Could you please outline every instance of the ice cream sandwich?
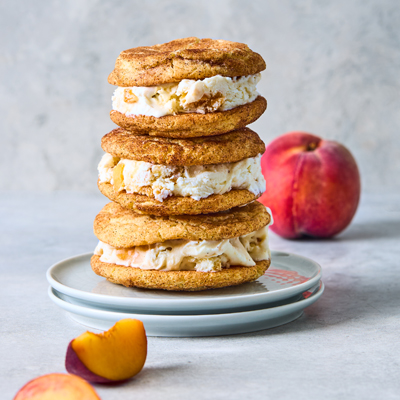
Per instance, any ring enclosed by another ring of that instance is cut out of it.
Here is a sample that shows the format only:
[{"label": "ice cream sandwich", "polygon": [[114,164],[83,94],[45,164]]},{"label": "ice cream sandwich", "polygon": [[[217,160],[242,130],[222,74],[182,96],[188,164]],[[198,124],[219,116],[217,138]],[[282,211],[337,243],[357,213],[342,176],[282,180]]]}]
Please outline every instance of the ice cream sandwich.
[{"label": "ice cream sandwich", "polygon": [[236,285],[255,280],[261,276],[270,265],[270,253],[268,245],[268,225],[272,223],[271,213],[260,203],[256,201],[245,206],[214,214],[191,216],[177,216],[161,217],[139,214],[126,209],[115,203],[108,203],[97,216],[94,223],[94,233],[100,241],[91,260],[91,265],[94,272],[112,282],[129,287],[135,287],[181,291],[196,291]]},{"label": "ice cream sandwich", "polygon": [[119,128],[102,137],[102,148],[106,153],[101,160],[98,167],[99,173],[98,185],[101,192],[111,200],[135,212],[162,216],[167,215],[199,214],[214,213],[250,203],[258,198],[265,190],[265,182],[260,165],[261,155],[265,150],[265,145],[256,133],[248,128],[244,128],[221,135],[198,138],[177,139],[134,134]]},{"label": "ice cream sandwich", "polygon": [[267,105],[265,98],[258,94],[256,87],[261,77],[260,72],[266,68],[263,58],[244,44],[222,40],[202,39],[191,37],[152,46],[138,47],[121,52],[116,61],[115,68],[108,78],[109,83],[119,87],[115,90],[112,101],[111,119],[118,125],[128,130],[139,131],[143,134],[166,137],[182,138],[217,135],[241,128],[253,122],[263,114]]}]

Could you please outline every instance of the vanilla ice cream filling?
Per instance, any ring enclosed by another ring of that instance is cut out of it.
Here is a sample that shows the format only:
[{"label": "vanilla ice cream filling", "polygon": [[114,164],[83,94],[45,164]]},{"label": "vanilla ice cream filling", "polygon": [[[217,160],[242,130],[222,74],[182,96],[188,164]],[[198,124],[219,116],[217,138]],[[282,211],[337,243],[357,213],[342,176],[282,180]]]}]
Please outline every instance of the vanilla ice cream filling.
[{"label": "vanilla ice cream filling", "polygon": [[153,164],[141,161],[120,159],[107,153],[102,158],[98,166],[100,182],[113,184],[115,192],[124,191],[128,193],[141,193],[141,189],[145,187],[151,188],[154,198],[161,202],[169,196],[177,196],[190,197],[196,200],[202,199],[214,194],[223,194],[233,189],[245,189],[257,196],[265,191],[266,183],[261,170],[261,154],[255,157],[242,160],[238,162],[184,167]]},{"label": "vanilla ice cream filling", "polygon": [[171,240],[150,245],[138,246],[127,249],[118,249],[100,241],[95,250],[94,254],[100,256],[100,261],[127,267],[133,267],[147,270],[176,271],[182,270],[204,272],[215,272],[231,266],[253,266],[259,261],[270,259],[270,251],[268,245],[268,225],[261,229],[233,239],[192,241],[184,240]]},{"label": "vanilla ice cream filling", "polygon": [[217,111],[217,110],[224,111],[249,103],[255,100],[259,94],[256,89],[257,84],[261,78],[261,74],[230,78],[218,75],[201,80],[195,80],[185,79],[177,83],[170,83],[147,87],[118,87],[114,92],[112,99],[112,109],[128,116],[141,115],[159,117],[181,113],[203,113]]}]

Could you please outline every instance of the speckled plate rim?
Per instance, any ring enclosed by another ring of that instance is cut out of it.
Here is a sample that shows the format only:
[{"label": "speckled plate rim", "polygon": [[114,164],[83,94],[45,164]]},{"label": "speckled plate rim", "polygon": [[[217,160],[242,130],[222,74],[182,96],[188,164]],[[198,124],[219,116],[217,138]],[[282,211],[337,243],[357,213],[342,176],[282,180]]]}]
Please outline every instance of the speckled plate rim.
[{"label": "speckled plate rim", "polygon": [[52,287],[48,287],[48,294],[51,300],[58,306],[69,313],[86,318],[93,322],[85,322],[74,319],[78,322],[95,329],[107,329],[119,320],[127,318],[139,319],[143,322],[148,336],[184,337],[205,336],[212,336],[243,333],[266,329],[281,325],[292,321],[301,316],[303,310],[317,301],[324,292],[324,283],[320,281],[318,288],[308,297],[295,302],[280,306],[257,310],[233,313],[194,315],[165,315],[125,313],[99,310],[72,304],[61,299],[54,293]]},{"label": "speckled plate rim", "polygon": [[105,304],[112,306],[132,307],[132,308],[157,311],[161,309],[165,311],[172,310],[190,311],[194,309],[198,310],[217,309],[226,309],[238,307],[249,307],[255,305],[278,301],[300,294],[316,284],[321,278],[322,273],[320,265],[311,259],[296,254],[277,251],[271,251],[272,264],[277,257],[277,262],[285,265],[288,256],[300,259],[310,265],[315,269],[315,274],[305,282],[289,287],[269,292],[237,295],[238,296],[228,296],[220,295],[212,297],[204,297],[186,298],[183,302],[181,298],[172,299],[170,298],[156,299],[142,298],[131,298],[119,296],[106,295],[84,291],[67,286],[57,280],[54,276],[58,269],[64,265],[78,259],[87,258],[88,268],[93,253],[87,253],[64,259],[50,267],[46,274],[47,279],[50,285],[58,291],[71,297],[92,303],[96,303],[100,305]]}]

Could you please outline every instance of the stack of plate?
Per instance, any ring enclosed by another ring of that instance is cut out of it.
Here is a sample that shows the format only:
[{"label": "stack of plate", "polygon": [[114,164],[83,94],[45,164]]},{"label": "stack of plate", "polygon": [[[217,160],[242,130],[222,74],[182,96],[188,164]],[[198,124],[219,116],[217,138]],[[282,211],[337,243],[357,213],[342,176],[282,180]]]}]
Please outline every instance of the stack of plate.
[{"label": "stack of plate", "polygon": [[129,288],[111,283],[93,273],[90,266],[91,253],[81,255],[64,260],[52,266],[47,272],[47,278],[50,284],[49,296],[56,304],[69,313],[72,319],[88,327],[101,330],[107,330],[120,319],[129,318],[140,319],[144,324],[148,336],[187,337],[224,335],[251,332],[270,328],[291,322],[301,316],[304,309],[315,302],[322,295],[324,288],[321,278],[321,267],[315,262],[302,256],[279,252],[272,252],[272,264],[263,276],[256,281],[238,286],[198,292],[174,292]]}]

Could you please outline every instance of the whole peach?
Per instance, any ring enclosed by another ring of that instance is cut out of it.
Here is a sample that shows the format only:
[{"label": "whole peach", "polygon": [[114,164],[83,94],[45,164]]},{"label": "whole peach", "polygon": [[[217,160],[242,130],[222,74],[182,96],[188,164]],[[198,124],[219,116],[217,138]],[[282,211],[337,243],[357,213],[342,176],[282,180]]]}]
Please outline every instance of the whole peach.
[{"label": "whole peach", "polygon": [[93,387],[88,382],[77,376],[69,374],[53,373],[38,377],[30,381],[20,389],[13,400],[94,400],[100,400],[100,398]]},{"label": "whole peach", "polygon": [[277,138],[268,145],[261,161],[263,174],[266,180],[266,191],[259,200],[265,205],[271,208],[274,218],[274,224],[270,229],[281,236],[287,238],[298,238],[307,236],[327,238],[336,235],[348,226],[356,211],[360,196],[360,177],[358,168],[354,158],[347,148],[337,142],[326,140],[305,132],[290,132]]}]

